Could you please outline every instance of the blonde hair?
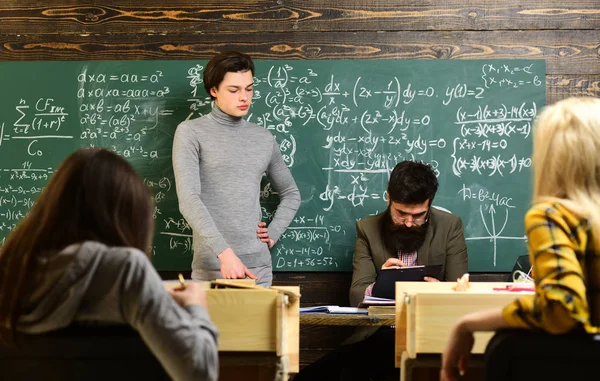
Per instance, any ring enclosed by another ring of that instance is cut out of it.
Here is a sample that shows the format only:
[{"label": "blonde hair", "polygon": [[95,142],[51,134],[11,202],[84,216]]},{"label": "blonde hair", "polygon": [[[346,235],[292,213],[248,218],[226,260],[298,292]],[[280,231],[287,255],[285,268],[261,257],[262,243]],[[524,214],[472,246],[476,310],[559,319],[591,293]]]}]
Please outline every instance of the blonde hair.
[{"label": "blonde hair", "polygon": [[572,97],[546,107],[539,115],[534,123],[533,144],[533,202],[557,201],[578,215],[591,221],[595,247],[600,249],[600,99],[589,97],[576,98]]}]

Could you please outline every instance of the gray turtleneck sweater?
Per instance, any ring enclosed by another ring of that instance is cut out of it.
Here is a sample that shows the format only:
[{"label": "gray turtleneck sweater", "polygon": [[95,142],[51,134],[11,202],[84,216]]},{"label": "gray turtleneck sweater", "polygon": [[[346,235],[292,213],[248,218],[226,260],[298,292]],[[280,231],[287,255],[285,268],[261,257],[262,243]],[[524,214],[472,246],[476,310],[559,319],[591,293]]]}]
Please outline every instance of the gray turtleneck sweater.
[{"label": "gray turtleneck sweater", "polygon": [[259,196],[261,179],[265,173],[280,196],[280,202],[274,217],[268,227],[270,239],[277,241],[293,219],[300,204],[300,193],[289,170],[283,161],[277,142],[266,129],[225,113],[215,105],[211,113],[199,118],[182,122],[176,129],[173,145],[173,165],[180,211],[192,228],[194,253],[192,269],[220,271],[220,262],[217,255],[230,247],[248,268],[270,265],[271,259],[269,248],[257,237],[256,228],[262,217]]}]

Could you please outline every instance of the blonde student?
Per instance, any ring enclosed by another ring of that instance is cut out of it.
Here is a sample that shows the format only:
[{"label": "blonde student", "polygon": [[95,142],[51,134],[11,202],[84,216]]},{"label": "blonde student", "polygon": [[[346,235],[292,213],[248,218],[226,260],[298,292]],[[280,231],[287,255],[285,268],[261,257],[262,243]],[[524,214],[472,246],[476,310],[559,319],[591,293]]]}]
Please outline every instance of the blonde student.
[{"label": "blonde student", "polygon": [[590,305],[599,306],[600,252],[600,147],[600,100],[595,98],[570,98],[558,102],[544,109],[534,123],[532,160],[533,164],[533,205],[524,217],[530,259],[532,264],[536,291],[535,295],[523,296],[501,309],[471,313],[461,318],[454,327],[442,359],[441,380],[456,380],[460,372],[466,371],[468,358],[474,343],[473,333],[479,331],[492,331],[510,327],[545,331],[551,334],[560,334],[575,331],[598,333],[598,328],[591,323]]},{"label": "blonde student", "polygon": [[12,344],[17,333],[40,334],[64,328],[75,323],[104,322],[129,324],[135,329],[173,380],[218,380],[217,332],[206,309],[206,295],[198,284],[188,283],[184,289],[167,292],[147,255],[153,234],[152,195],[128,162],[111,152],[103,149],[82,149],[71,154],[60,166],[29,213],[9,236],[0,250],[0,342]]}]

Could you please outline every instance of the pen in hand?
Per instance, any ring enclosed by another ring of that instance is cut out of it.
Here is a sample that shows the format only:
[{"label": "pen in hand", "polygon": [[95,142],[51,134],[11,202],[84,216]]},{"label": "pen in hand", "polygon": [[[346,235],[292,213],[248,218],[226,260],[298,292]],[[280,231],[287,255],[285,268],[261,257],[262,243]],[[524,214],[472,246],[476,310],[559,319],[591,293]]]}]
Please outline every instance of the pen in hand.
[{"label": "pen in hand", "polygon": [[400,259],[396,258],[388,258],[381,268],[382,270],[389,269],[398,269],[405,266],[405,265]]},{"label": "pen in hand", "polygon": [[180,284],[180,290],[185,290],[186,288],[185,281],[183,276],[180,272],[178,275]]},{"label": "pen in hand", "polygon": [[196,282],[191,281],[186,284],[185,280],[182,274],[179,274],[179,287],[169,289],[168,291],[177,303],[183,307],[194,305],[199,305],[206,309],[208,307],[206,293],[203,286]]}]

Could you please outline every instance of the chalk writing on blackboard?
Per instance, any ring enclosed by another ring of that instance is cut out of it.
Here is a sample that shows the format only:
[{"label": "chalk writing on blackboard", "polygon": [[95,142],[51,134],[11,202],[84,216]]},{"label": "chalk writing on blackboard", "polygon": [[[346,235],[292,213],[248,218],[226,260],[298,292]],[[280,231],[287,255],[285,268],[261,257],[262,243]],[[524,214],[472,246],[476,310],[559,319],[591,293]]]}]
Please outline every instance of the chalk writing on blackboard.
[{"label": "chalk writing on blackboard", "polygon": [[[302,203],[295,219],[272,250],[274,271],[346,271],[351,269],[356,220],[386,210],[388,176],[397,162],[407,159],[420,160],[433,164],[441,186],[433,204],[460,216],[464,222],[471,271],[506,271],[526,248],[522,220],[530,198],[531,138],[533,120],[545,102],[545,65],[543,61],[391,61],[333,60],[329,61],[256,61],[254,101],[248,120],[266,128],[274,135],[284,159],[300,188]],[[192,228],[179,213],[171,164],[171,147],[174,130],[181,121],[210,113],[211,102],[201,82],[206,61],[91,61],[83,62],[46,62],[0,63],[2,88],[11,89],[0,96],[0,239],[4,239],[33,204],[47,181],[67,154],[80,147],[103,146],[128,159],[140,173],[154,193],[156,233],[152,249],[154,265],[163,270],[189,268],[192,252]],[[277,200],[277,191],[266,178],[260,189],[263,220],[271,220]]]}]

